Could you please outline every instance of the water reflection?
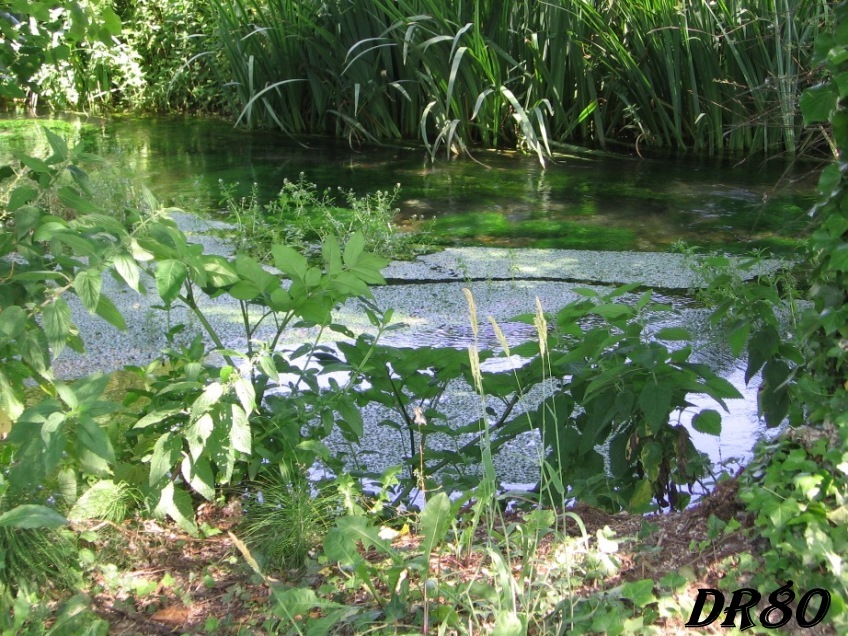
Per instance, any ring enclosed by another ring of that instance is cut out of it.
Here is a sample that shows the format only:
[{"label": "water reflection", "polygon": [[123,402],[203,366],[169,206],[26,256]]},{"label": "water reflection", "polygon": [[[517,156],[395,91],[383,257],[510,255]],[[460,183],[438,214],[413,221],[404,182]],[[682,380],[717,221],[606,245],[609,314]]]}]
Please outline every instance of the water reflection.
[{"label": "water reflection", "polygon": [[284,179],[296,180],[301,172],[320,187],[352,189],[361,195],[402,185],[397,221],[402,224],[413,218],[435,219],[433,229],[444,241],[483,245],[632,250],[665,250],[676,240],[733,250],[759,245],[781,250],[806,230],[805,210],[812,205],[818,166],[793,166],[751,159],[740,163],[694,158],[642,159],[625,156],[562,156],[543,170],[533,158],[505,152],[476,151],[474,161],[466,159],[430,163],[423,148],[369,148],[355,151],[343,142],[323,139],[293,140],[277,133],[236,130],[225,120],[188,118],[94,120],[94,125],[81,126],[78,134],[96,151],[113,157],[146,182],[166,204],[219,208],[220,182],[239,183],[238,194],[247,195],[255,182],[263,199],[277,194]]}]

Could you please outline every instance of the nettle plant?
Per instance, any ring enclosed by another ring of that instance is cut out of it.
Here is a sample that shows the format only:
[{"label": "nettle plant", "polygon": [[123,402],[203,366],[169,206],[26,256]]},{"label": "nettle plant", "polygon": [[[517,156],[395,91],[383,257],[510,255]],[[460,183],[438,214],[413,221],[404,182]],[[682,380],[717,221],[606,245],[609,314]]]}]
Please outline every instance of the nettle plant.
[{"label": "nettle plant", "polygon": [[[449,348],[395,348],[376,345],[367,335],[339,346],[349,363],[353,363],[365,384],[356,394],[359,405],[379,404],[389,410],[381,425],[398,430],[408,447],[396,503],[418,488],[429,490],[440,487],[464,493],[480,484],[481,467],[486,452],[496,453],[521,435],[535,431],[545,450],[539,458],[539,488],[547,502],[558,505],[572,496],[612,509],[649,510],[654,503],[681,509],[691,499],[685,490],[709,475],[709,460],[695,448],[681,420],[683,411],[695,409],[688,396],[694,393],[708,395],[726,410],[725,399],[741,397],[736,388],[705,365],[690,361],[692,334],[681,328],[648,329],[650,317],[672,309],[654,302],[649,291],[632,304],[615,302],[638,287],[630,284],[602,295],[592,290],[579,290],[586,299],[571,303],[551,317],[538,308],[536,314],[518,318],[536,324],[536,340],[510,345],[496,323],[492,322],[504,356],[519,355],[527,361],[510,371],[481,371],[479,363],[495,356],[493,351],[468,351]],[[479,393],[483,407],[460,422],[442,400],[450,388]],[[703,409],[691,418],[694,429],[713,436],[721,433],[721,413],[714,409]],[[449,441],[434,448],[427,440],[435,434]],[[472,327],[476,327],[476,312],[472,311]],[[364,470],[361,476],[378,478]]]},{"label": "nettle plant", "polygon": [[[52,152],[46,160],[23,156],[16,164],[0,168],[5,194],[0,217],[0,419],[5,437],[0,444],[0,458],[7,471],[6,502],[60,493],[70,507],[88,481],[115,476],[140,487],[154,512],[170,516],[188,529],[194,529],[192,493],[212,500],[219,488],[246,475],[255,476],[264,464],[310,464],[321,451],[320,440],[338,423],[351,439],[361,433],[361,424],[343,390],[322,394],[311,360],[325,329],[353,335],[332,321],[333,307],[349,298],[370,296],[369,285],[383,283],[380,270],[387,262],[365,250],[362,234],[353,233],[342,247],[333,236],[323,240],[321,264],[313,266],[293,248],[275,244],[271,252],[279,274],[268,273],[254,258],[242,255],[231,258],[203,253],[203,246],[192,244],[149,194],[120,211],[101,209],[81,164],[94,158],[45,130]],[[122,330],[126,321],[105,290],[104,277],[110,274],[127,287],[143,293],[145,284],[153,284],[165,310],[177,302],[186,305],[206,333],[183,345],[174,341],[161,360],[139,371],[142,386],[130,390],[126,402],[133,414],[103,396],[109,377],[99,374],[64,383],[53,375],[52,360],[65,347],[85,351],[66,296],[74,293],[84,308]],[[204,313],[203,298],[231,296],[241,311],[244,338],[237,350],[228,349]],[[0,518],[14,525],[55,525],[65,520],[49,507],[27,504]],[[284,331],[293,325],[317,328],[316,340],[287,355],[275,351]],[[286,372],[296,376],[287,386],[298,417],[264,398]],[[310,424],[309,446],[301,437],[301,425]],[[148,466],[146,479],[139,478],[139,461]],[[263,341],[258,330],[263,324],[272,325]],[[368,308],[372,320],[378,325],[382,317]]]}]

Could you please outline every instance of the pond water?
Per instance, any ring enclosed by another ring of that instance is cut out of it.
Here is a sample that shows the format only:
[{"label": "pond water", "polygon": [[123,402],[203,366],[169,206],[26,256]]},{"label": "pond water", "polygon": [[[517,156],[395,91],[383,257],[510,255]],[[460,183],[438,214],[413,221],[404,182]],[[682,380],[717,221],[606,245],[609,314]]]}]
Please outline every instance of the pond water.
[{"label": "pond water", "polygon": [[[400,185],[398,223],[417,217],[432,219],[434,232],[443,242],[473,245],[619,250],[665,250],[677,240],[730,252],[765,246],[777,252],[790,248],[808,225],[806,210],[813,204],[818,166],[752,159],[734,162],[692,158],[648,159],[624,155],[573,154],[560,156],[543,170],[536,159],[513,153],[479,151],[469,158],[430,162],[424,148],[407,147],[351,149],[347,142],[322,139],[294,140],[277,133],[236,130],[226,120],[189,118],[102,119],[71,122],[71,132],[83,138],[93,151],[119,159],[134,174],[143,179],[166,205],[220,208],[220,183],[237,184],[244,195],[255,182],[262,197],[271,198],[279,191],[284,179],[296,180],[301,173],[321,188],[351,188],[359,195]],[[0,125],[0,155],[30,147],[38,138]]]},{"label": "pond water", "polygon": [[[666,251],[675,240],[734,252],[758,246],[787,251],[804,232],[809,221],[805,211],[813,204],[818,167],[749,160],[735,163],[683,158],[661,160],[585,154],[559,157],[544,171],[536,160],[511,153],[477,152],[474,158],[431,163],[422,148],[372,148],[354,151],[346,143],[323,140],[292,140],[275,133],[252,133],[234,130],[226,121],[164,117],[160,119],[96,120],[66,124],[65,133],[83,138],[93,151],[115,158],[149,186],[165,204],[204,209],[219,209],[220,182],[239,183],[244,195],[257,182],[262,196],[270,198],[279,191],[284,179],[296,180],[301,172],[320,187],[352,188],[360,195],[401,185],[398,223],[419,215],[435,219],[434,226],[442,240],[465,245],[634,251]],[[533,300],[547,284],[550,310],[567,302],[572,293],[564,281],[488,280],[482,275],[462,283],[462,273],[469,265],[457,262],[453,285],[442,284],[436,289],[419,283],[418,294],[403,294],[402,285],[380,290],[387,304],[421,327],[408,333],[411,342],[439,346],[459,343],[451,320],[464,321],[464,309],[446,309],[453,302],[463,302],[459,286],[471,285],[482,307],[488,303],[499,321],[533,309]],[[765,433],[756,411],[756,383],[744,387],[742,368],[720,352],[709,361],[741,390],[745,398],[733,401],[720,439],[694,434],[698,446],[717,462],[748,457],[754,441]],[[0,159],[46,143],[16,126],[3,128],[0,121]],[[703,321],[703,313],[680,293],[673,302],[686,320]],[[422,293],[428,299],[434,316],[422,310]],[[454,288],[450,302],[433,302]],[[515,303],[515,309],[503,307],[504,297]]]}]

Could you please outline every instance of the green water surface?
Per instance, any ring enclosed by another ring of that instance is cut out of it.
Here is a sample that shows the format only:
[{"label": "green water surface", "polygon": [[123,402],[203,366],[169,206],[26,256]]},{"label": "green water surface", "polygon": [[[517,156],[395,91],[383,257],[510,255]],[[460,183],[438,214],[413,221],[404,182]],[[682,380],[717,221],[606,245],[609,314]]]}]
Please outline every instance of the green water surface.
[{"label": "green water surface", "polygon": [[[205,210],[220,209],[220,183],[238,183],[238,191],[246,195],[255,182],[262,197],[273,198],[286,178],[296,180],[301,173],[320,187],[353,189],[360,195],[401,185],[397,221],[401,227],[420,226],[423,218],[440,243],[450,244],[617,250],[666,250],[676,241],[735,253],[765,246],[778,254],[792,248],[810,226],[806,212],[814,202],[818,166],[752,159],[737,161],[692,158],[646,159],[630,156],[560,156],[543,169],[533,157],[482,150],[467,158],[431,162],[425,148],[351,148],[344,142],[322,139],[294,140],[278,133],[241,131],[222,119],[174,118],[51,120],[50,128],[75,140],[82,139],[92,151],[109,156],[147,184],[165,204]],[[0,120],[0,157],[31,149],[46,155],[46,145],[30,120]]]}]

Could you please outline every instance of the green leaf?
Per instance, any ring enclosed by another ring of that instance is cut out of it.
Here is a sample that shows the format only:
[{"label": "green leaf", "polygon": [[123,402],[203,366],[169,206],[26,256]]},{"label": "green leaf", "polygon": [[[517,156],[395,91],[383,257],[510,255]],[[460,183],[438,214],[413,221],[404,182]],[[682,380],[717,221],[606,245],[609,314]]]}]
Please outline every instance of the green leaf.
[{"label": "green leaf", "polygon": [[150,462],[149,485],[154,488],[161,480],[167,477],[175,464],[182,456],[182,443],[180,438],[169,432],[164,434],[156,441]]},{"label": "green leaf", "polygon": [[247,378],[241,377],[235,381],[234,386],[237,396],[245,413],[250,414],[256,407],[256,397],[253,385]]},{"label": "green leaf", "polygon": [[101,295],[99,299],[95,313],[121,331],[125,331],[127,326],[124,318],[111,299],[106,296]]},{"label": "green leaf", "polygon": [[49,346],[47,338],[44,332],[41,328],[37,328],[25,332],[19,341],[18,346],[20,350],[22,360],[26,363],[37,373],[44,376],[50,375],[50,363]]},{"label": "green leaf", "polygon": [[197,459],[210,449],[207,449],[207,441],[214,432],[215,424],[213,417],[208,413],[204,413],[188,427],[185,433],[185,437],[189,447],[189,453],[193,459]]},{"label": "green leaf", "polygon": [[67,519],[54,510],[41,505],[25,504],[16,507],[0,515],[0,527],[14,527],[27,529],[44,528],[55,528],[68,524]]},{"label": "green leaf", "polygon": [[96,270],[82,270],[77,273],[73,283],[73,286],[83,305],[89,312],[94,313],[97,309],[100,298],[103,283],[101,273]]},{"label": "green leaf", "polygon": [[357,265],[361,254],[364,252],[365,242],[364,236],[361,232],[357,231],[349,238],[345,246],[343,257],[344,263],[349,269]]},{"label": "green leaf", "polygon": [[339,243],[335,236],[329,235],[324,240],[322,244],[322,255],[325,265],[327,273],[331,275],[336,275],[342,271],[342,258]]},{"label": "green leaf", "polygon": [[130,254],[124,253],[116,255],[113,259],[113,265],[115,270],[131,289],[139,293],[139,280],[140,278],[138,265],[135,259]]},{"label": "green leaf", "polygon": [[184,478],[191,488],[207,500],[213,500],[215,496],[215,484],[213,471],[211,465],[207,459],[203,457],[199,457],[193,461],[188,457],[185,457],[182,462],[182,466],[181,471]]},{"label": "green leaf", "polygon": [[79,418],[77,429],[77,438],[80,444],[89,450],[96,456],[110,464],[115,464],[115,458],[114,451],[108,436],[104,430],[90,417],[84,416]]},{"label": "green leaf", "polygon": [[169,516],[184,530],[192,534],[196,534],[197,529],[194,522],[194,512],[191,497],[186,491],[180,489],[176,489],[174,483],[170,481],[165,484],[160,494],[159,501],[153,512],[159,516]]},{"label": "green leaf", "polygon": [[527,632],[525,626],[518,615],[514,610],[501,609],[495,613],[495,623],[490,636],[524,636]]},{"label": "green leaf", "polygon": [[28,185],[22,185],[24,186],[19,186],[13,190],[9,198],[6,208],[9,212],[13,212],[18,209],[34,200],[38,195],[38,190]]},{"label": "green leaf", "polygon": [[661,428],[663,424],[667,423],[671,407],[672,392],[669,388],[653,383],[648,383],[643,388],[638,397],[638,403],[653,434],[657,434]]},{"label": "green leaf", "polygon": [[227,293],[237,300],[246,301],[251,301],[257,298],[261,293],[260,289],[254,282],[247,280],[241,280],[228,289]]},{"label": "green leaf", "polygon": [[722,426],[722,418],[720,413],[711,409],[706,409],[695,415],[692,421],[692,425],[695,430],[702,433],[716,436],[720,435]]},{"label": "green leaf", "polygon": [[303,281],[305,278],[308,265],[306,258],[292,248],[287,246],[279,245],[272,246],[272,251],[275,267],[289,276],[292,280]]},{"label": "green leaf", "polygon": [[240,452],[250,455],[252,447],[250,422],[244,411],[236,404],[231,405],[232,421],[230,432],[230,442],[234,450]]},{"label": "green leaf", "polygon": [[831,113],[836,105],[838,96],[835,87],[830,84],[819,84],[805,90],[800,97],[800,105],[804,121],[804,125],[808,126],[814,123],[828,121]]},{"label": "green leaf", "polygon": [[73,188],[69,186],[65,186],[57,190],[57,194],[62,204],[76,211],[81,214],[88,214],[98,212],[99,208],[92,202],[84,198]]},{"label": "green leaf", "polygon": [[750,322],[745,321],[739,323],[728,332],[727,337],[733,355],[737,357],[741,354],[747,344],[751,326]]},{"label": "green leaf", "polygon": [[166,259],[157,263],[155,275],[157,288],[160,298],[167,304],[173,302],[177,297],[181,287],[187,276],[187,269],[183,262],[173,259]]},{"label": "green leaf", "polygon": [[50,175],[52,171],[49,165],[42,160],[35,157],[25,156],[20,158],[21,163],[27,167],[33,172],[40,174]]},{"label": "green leaf", "polygon": [[420,529],[422,536],[421,549],[427,560],[437,545],[444,540],[450,527],[452,519],[450,497],[444,492],[439,492],[427,501],[420,516]]},{"label": "green leaf", "polygon": [[640,455],[640,460],[646,476],[650,482],[656,482],[659,480],[660,468],[663,461],[663,450],[661,445],[657,442],[653,441],[649,441],[643,445]]},{"label": "green leaf", "polygon": [[[105,6],[101,9],[100,18],[109,35],[114,36],[119,36],[122,32],[122,28],[121,21],[119,17],[112,8],[108,6]],[[106,45],[111,44],[107,40]]]},{"label": "green leaf", "polygon": [[379,532],[377,528],[368,524],[368,520],[361,516],[346,516],[337,520],[336,526],[329,531],[324,541],[325,554],[330,561],[336,562],[345,567],[353,567],[364,559],[357,548],[360,543],[366,549],[374,546],[384,554],[391,554],[392,550],[389,544],[379,537]]},{"label": "green leaf", "polygon": [[651,482],[647,479],[642,479],[637,482],[628,502],[628,510],[632,512],[643,512],[649,510],[653,497],[653,490]]},{"label": "green leaf", "polygon": [[646,579],[624,583],[621,587],[621,597],[630,600],[638,607],[642,608],[657,601],[653,591],[654,584],[653,580]]},{"label": "green leaf", "polygon": [[42,316],[43,320],[43,327],[49,343],[53,351],[54,356],[58,356],[60,352],[64,349],[70,331],[71,321],[71,315],[70,308],[65,300],[61,298],[56,298],[53,302],[44,307]]},{"label": "green leaf", "polygon": [[13,305],[0,311],[0,344],[4,340],[13,341],[19,338],[26,328],[27,316],[25,311],[20,307]]},{"label": "green leaf", "polygon": [[50,130],[46,127],[41,127],[46,136],[53,153],[53,157],[60,162],[62,162],[66,160],[68,156],[68,148],[65,140]]},{"label": "green leaf", "polygon": [[615,320],[633,315],[634,311],[630,306],[620,303],[610,303],[606,304],[597,305],[590,312],[598,315],[607,320]]},{"label": "green leaf", "polygon": [[203,392],[193,403],[191,407],[191,413],[192,419],[196,419],[208,411],[214,405],[218,403],[224,392],[224,386],[219,382],[213,382],[206,387]]}]

